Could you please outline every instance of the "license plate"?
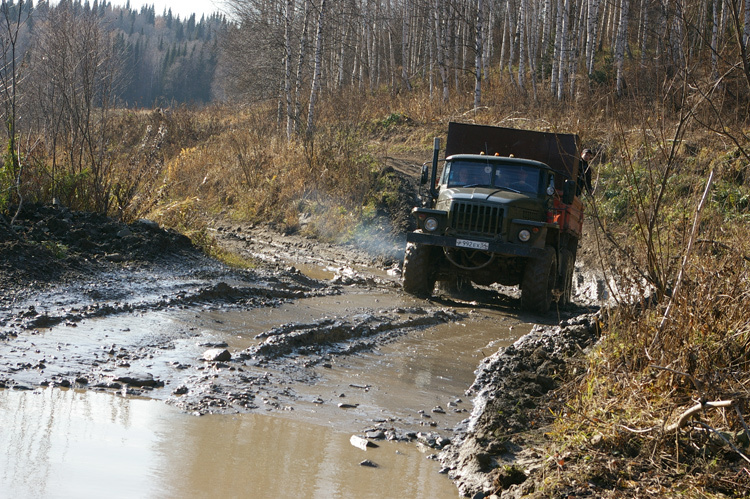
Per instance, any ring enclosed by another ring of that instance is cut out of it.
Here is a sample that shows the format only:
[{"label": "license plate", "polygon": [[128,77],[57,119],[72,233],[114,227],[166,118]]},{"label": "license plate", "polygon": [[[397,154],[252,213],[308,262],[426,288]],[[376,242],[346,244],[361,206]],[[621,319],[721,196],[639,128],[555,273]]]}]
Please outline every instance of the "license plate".
[{"label": "license plate", "polygon": [[458,247],[474,249],[483,250],[489,250],[489,242],[485,242],[457,239],[456,244]]}]

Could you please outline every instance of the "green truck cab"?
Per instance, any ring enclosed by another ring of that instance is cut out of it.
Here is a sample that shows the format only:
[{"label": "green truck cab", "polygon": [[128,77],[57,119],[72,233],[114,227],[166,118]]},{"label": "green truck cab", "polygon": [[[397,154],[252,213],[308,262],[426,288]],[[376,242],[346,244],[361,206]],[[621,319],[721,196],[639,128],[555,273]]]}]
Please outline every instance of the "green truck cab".
[{"label": "green truck cab", "polygon": [[481,285],[521,286],[521,308],[538,313],[547,312],[554,300],[563,305],[570,302],[574,264],[582,226],[582,205],[577,196],[578,140],[574,135],[450,123],[443,169],[438,176],[439,142],[437,138],[431,169],[424,164],[422,175],[422,205],[413,209],[418,229],[407,235],[403,274],[403,287],[406,292],[420,296],[430,296],[437,282],[450,291],[469,281]]}]

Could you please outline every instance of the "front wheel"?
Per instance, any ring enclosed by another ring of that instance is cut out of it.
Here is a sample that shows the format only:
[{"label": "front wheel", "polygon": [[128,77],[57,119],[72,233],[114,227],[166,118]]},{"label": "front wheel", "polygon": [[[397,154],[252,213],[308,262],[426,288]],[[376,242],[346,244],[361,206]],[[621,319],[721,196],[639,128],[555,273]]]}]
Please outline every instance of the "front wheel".
[{"label": "front wheel", "polygon": [[542,256],[530,259],[527,263],[521,283],[521,306],[523,310],[542,314],[549,311],[553,297],[553,291],[555,286],[556,278],[557,259],[555,249],[547,245]]},{"label": "front wheel", "polygon": [[403,287],[404,291],[410,294],[422,297],[428,297],[432,295],[436,280],[434,265],[435,261],[434,252],[434,247],[427,245],[422,245],[409,242],[406,247],[403,271]]}]

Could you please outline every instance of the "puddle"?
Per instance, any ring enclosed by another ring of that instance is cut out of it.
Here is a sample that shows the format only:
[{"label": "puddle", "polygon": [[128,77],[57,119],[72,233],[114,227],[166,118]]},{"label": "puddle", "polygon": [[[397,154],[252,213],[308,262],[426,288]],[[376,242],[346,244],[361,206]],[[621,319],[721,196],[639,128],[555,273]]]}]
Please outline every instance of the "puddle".
[{"label": "puddle", "polygon": [[[0,489],[5,497],[261,497],[367,498],[406,497],[456,498],[456,488],[446,476],[438,473],[439,463],[428,459],[412,445],[384,442],[364,452],[348,443],[351,434],[326,426],[315,425],[292,419],[259,414],[193,417],[159,402],[115,396],[109,394],[56,389],[40,389],[25,392],[0,390],[0,439],[3,443],[0,459]],[[376,464],[376,469],[358,464],[366,458]]]},{"label": "puddle", "polygon": [[516,319],[498,316],[445,324],[411,333],[374,351],[346,357],[335,358],[331,368],[317,367],[316,372],[320,378],[314,385],[298,386],[297,391],[308,398],[326,401],[323,405],[296,406],[299,412],[309,411],[315,417],[330,420],[340,419],[338,402],[358,406],[347,410],[348,421],[339,421],[335,424],[349,424],[352,432],[380,419],[385,419],[397,426],[415,431],[449,431],[470,414],[472,401],[463,394],[476,378],[474,371],[482,358],[511,343],[531,329],[531,324],[518,325]]},{"label": "puddle", "polygon": [[[59,380],[95,388],[84,392],[56,388],[0,391],[0,441],[6,443],[0,457],[0,489],[12,497],[118,497],[205,497],[216,496],[263,497],[457,497],[456,487],[428,456],[439,451],[413,443],[378,441],[379,447],[365,452],[349,444],[349,436],[371,429],[453,438],[453,429],[469,416],[472,406],[464,392],[472,383],[480,360],[517,339],[533,327],[509,310],[448,302],[466,318],[387,334],[367,348],[330,354],[326,349],[294,352],[277,359],[245,359],[239,354],[262,341],[255,336],[287,324],[321,324],[330,318],[344,318],[354,325],[360,317],[386,315],[401,318],[428,316],[424,309],[439,309],[441,305],[378,289],[346,288],[342,294],[312,297],[256,308],[210,304],[112,314],[21,334],[0,344],[0,373],[19,386],[38,387],[45,381],[60,385]],[[147,374],[164,383],[134,391],[110,383],[124,373]],[[203,352],[221,343],[234,355],[224,363],[203,362]],[[196,407],[223,414],[195,417]],[[157,400],[120,396],[136,392]],[[377,468],[359,466],[365,458],[377,464]]]}]

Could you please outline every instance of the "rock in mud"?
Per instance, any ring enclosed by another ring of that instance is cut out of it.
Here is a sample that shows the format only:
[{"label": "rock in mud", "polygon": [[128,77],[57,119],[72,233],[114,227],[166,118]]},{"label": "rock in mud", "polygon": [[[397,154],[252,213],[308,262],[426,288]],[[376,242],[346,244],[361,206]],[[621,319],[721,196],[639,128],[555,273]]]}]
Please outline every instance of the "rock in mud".
[{"label": "rock in mud", "polygon": [[114,378],[114,381],[120,382],[128,386],[141,387],[156,387],[163,386],[164,383],[154,378],[152,374],[148,373],[130,373]]},{"label": "rock in mud", "polygon": [[210,362],[223,362],[231,360],[232,356],[230,352],[226,349],[218,348],[213,348],[204,352],[203,359]]},{"label": "rock in mud", "polygon": [[375,448],[379,446],[369,441],[365,438],[353,434],[350,438],[350,444],[362,450],[366,451],[369,446]]}]

